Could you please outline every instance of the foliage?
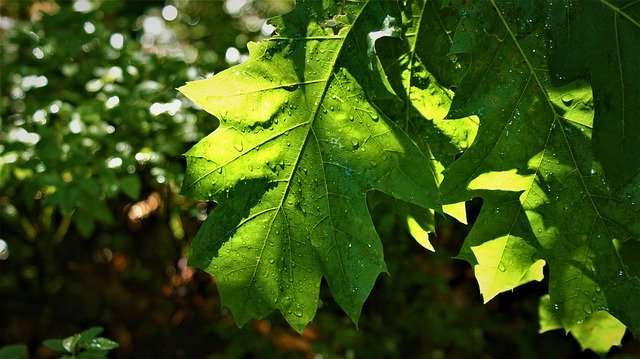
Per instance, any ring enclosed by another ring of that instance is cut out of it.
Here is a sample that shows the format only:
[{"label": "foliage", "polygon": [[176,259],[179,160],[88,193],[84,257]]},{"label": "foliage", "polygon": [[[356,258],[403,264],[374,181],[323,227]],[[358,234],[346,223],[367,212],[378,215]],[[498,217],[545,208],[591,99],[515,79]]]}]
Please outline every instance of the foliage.
[{"label": "foliage", "polygon": [[[94,322],[105,326],[109,335],[117,334],[120,355],[130,354],[134,347],[143,357],[156,348],[146,342],[165,342],[177,352],[187,346],[181,334],[168,341],[167,327],[180,327],[181,321],[168,322],[176,312],[185,311],[205,292],[214,290],[210,281],[185,270],[183,258],[187,241],[207,213],[207,204],[187,200],[177,194],[184,171],[182,154],[199,138],[216,127],[187,100],[175,98],[175,88],[185,82],[228,67],[224,54],[229,47],[245,53],[246,41],[260,36],[260,27],[248,30],[218,6],[212,7],[202,3],[183,4],[175,22],[164,19],[161,12],[164,2],[88,1],[60,2],[18,1],[0,3],[0,58],[0,238],[7,248],[0,249],[0,343],[26,342],[34,356],[42,356],[41,340],[61,332],[74,332]],[[215,47],[197,48],[199,43],[215,43]],[[149,317],[166,325],[146,324]],[[192,334],[192,343],[205,336]],[[217,30],[215,23],[229,24]],[[218,326],[223,329],[230,325],[223,321]],[[204,304],[214,307],[214,298]]]},{"label": "foliage", "polygon": [[[547,279],[522,286],[494,298],[483,307],[469,264],[450,260],[458,251],[469,228],[428,210],[371,191],[366,194],[372,221],[384,247],[386,275],[380,276],[363,308],[357,328],[334,301],[327,285],[321,285],[315,318],[299,336],[277,312],[238,329],[228,308],[220,308],[216,278],[186,265],[186,251],[199,226],[214,205],[190,200],[177,194],[184,172],[184,151],[216,127],[216,121],[178,94],[175,88],[190,80],[203,78],[247,59],[247,41],[261,39],[271,31],[262,18],[291,5],[291,1],[222,1],[26,0],[0,2],[0,184],[0,240],[0,294],[0,345],[26,343],[0,348],[1,355],[29,354],[35,358],[49,358],[56,355],[41,342],[64,333],[78,333],[89,326],[100,325],[120,346],[109,353],[115,357],[229,358],[476,357],[576,357],[581,347],[558,330],[537,335],[538,296],[545,294]],[[479,119],[473,116],[451,121],[445,119],[454,93],[429,71],[406,71],[410,59],[418,69],[417,55],[427,70],[430,61],[450,59],[427,56],[425,46],[395,36],[377,38],[375,49],[390,86],[401,99],[414,98],[413,102],[377,98],[372,105],[402,128],[428,158],[432,153],[438,185],[442,180],[441,171],[473,143]],[[614,355],[637,356],[638,342],[627,332],[620,348],[614,348]],[[464,221],[465,205],[443,205],[443,211]],[[466,202],[468,223],[474,223],[481,200]],[[454,29],[459,19],[454,15],[428,19]],[[637,248],[621,252],[624,262],[637,268]],[[592,109],[572,106],[591,96],[586,90],[569,105],[573,114]],[[98,192],[84,193],[81,178],[97,184]],[[122,82],[106,78],[114,66],[122,69]],[[84,129],[76,134],[70,130],[76,111]],[[102,222],[100,209],[85,219],[87,205],[109,211]],[[115,95],[120,102],[110,110],[105,103]],[[106,164],[117,157],[123,161],[120,167],[111,168]],[[118,142],[131,144],[131,152],[120,152]],[[141,186],[128,186],[124,178],[137,178]],[[65,75],[68,64],[79,66],[72,76]],[[96,130],[106,126],[113,133],[100,136]],[[59,189],[67,195],[58,194],[58,205],[49,200]],[[128,73],[128,65],[138,68],[138,78]],[[92,140],[96,147],[76,147]],[[434,254],[423,251],[423,247],[438,248]],[[416,30],[429,28],[413,21]],[[90,85],[103,85],[92,93]],[[432,90],[443,96],[427,96]],[[140,193],[134,199],[126,193]],[[437,228],[437,236],[428,235]]]},{"label": "foliage", "polygon": [[[107,358],[108,352],[118,347],[118,344],[110,339],[98,336],[104,329],[100,327],[92,327],[81,332],[62,339],[46,339],[43,344],[53,350],[58,352],[65,353],[60,358]],[[23,344],[17,344],[0,348],[0,358],[14,359],[19,358],[28,358],[28,348]]]},{"label": "foliage", "polygon": [[[401,200],[462,218],[460,203],[481,196],[483,207],[458,256],[472,263],[485,301],[525,283],[544,279],[543,268],[548,265],[550,311],[566,331],[581,333],[600,319],[622,321],[634,335],[640,334],[640,274],[629,260],[640,237],[640,173],[637,168],[639,87],[637,74],[640,6],[634,1],[576,3],[512,1],[384,1],[346,2],[328,1],[298,1],[295,10],[271,21],[277,28],[275,37],[251,46],[247,62],[205,80],[189,83],[179,90],[220,120],[220,127],[188,152],[184,191],[194,198],[219,201],[219,207],[209,216],[191,248],[191,263],[216,276],[224,305],[229,307],[240,326],[253,317],[261,318],[276,308],[298,332],[314,317],[321,278],[325,279],[337,303],[357,324],[362,306],[384,264],[379,240],[364,209],[365,193],[375,189]],[[396,200],[381,200],[398,209],[406,219],[421,218],[420,228],[433,228],[433,216]],[[595,51],[585,52],[580,43]],[[606,52],[606,62],[597,56]]]},{"label": "foliage", "polygon": [[[98,225],[108,226],[116,223],[108,206],[108,200],[123,195],[133,200],[140,199],[143,181],[152,181],[152,187],[160,188],[165,183],[175,190],[182,177],[180,157],[184,143],[193,142],[205,127],[196,125],[197,118],[188,106],[166,91],[181,82],[204,73],[200,68],[184,66],[185,47],[165,56],[161,43],[145,51],[142,43],[123,40],[135,35],[125,25],[113,30],[106,28],[110,13],[102,13],[102,22],[92,12],[59,11],[50,16],[45,14],[40,21],[17,25],[7,36],[3,66],[13,63],[20,63],[16,70],[2,72],[3,104],[2,159],[1,164],[3,194],[14,199],[3,207],[4,215],[11,219],[22,218],[19,224],[31,239],[38,237],[51,226],[52,241],[60,241],[71,223],[83,237],[89,237]],[[170,30],[159,25],[152,36],[142,28],[142,36],[152,37],[152,41],[161,42],[161,36],[176,36]],[[59,225],[51,224],[53,212],[62,216]],[[208,61],[202,61],[202,66],[212,66]]]},{"label": "foliage", "polygon": [[106,358],[109,351],[117,348],[119,344],[109,339],[97,336],[104,330],[100,327],[93,327],[63,339],[53,339],[45,340],[44,345],[56,351],[66,353],[61,358]]}]

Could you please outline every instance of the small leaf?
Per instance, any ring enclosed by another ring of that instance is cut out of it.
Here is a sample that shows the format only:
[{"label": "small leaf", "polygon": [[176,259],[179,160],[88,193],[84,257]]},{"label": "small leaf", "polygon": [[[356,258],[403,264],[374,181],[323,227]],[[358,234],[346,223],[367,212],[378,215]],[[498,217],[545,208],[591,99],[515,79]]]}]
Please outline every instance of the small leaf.
[{"label": "small leaf", "polygon": [[531,259],[536,252],[535,248],[529,245],[521,238],[508,234],[471,248],[478,262],[474,267],[477,280],[485,303],[498,294],[533,280],[540,281],[544,278],[543,272],[544,260],[535,261]]},{"label": "small leaf", "polygon": [[562,329],[563,327],[562,323],[556,314],[557,310],[557,305],[552,305],[551,302],[550,297],[548,294],[541,297],[539,303],[538,309],[539,319],[539,324],[540,328],[538,332],[543,333],[552,330]]},{"label": "small leaf", "polygon": [[91,327],[85,330],[81,333],[80,332],[81,338],[79,339],[83,342],[86,342],[90,340],[95,338],[98,335],[103,332],[104,328],[102,327],[96,326],[98,327]]},{"label": "small leaf", "polygon": [[407,224],[410,235],[422,246],[427,249],[434,252],[435,250],[432,244],[429,240],[429,233],[435,233],[435,228],[434,215],[432,211],[422,209],[422,217],[420,221],[416,220],[415,215],[407,214]]},{"label": "small leaf", "polygon": [[12,345],[8,345],[0,348],[0,359],[28,359],[29,355],[27,346],[23,344],[16,344]]},{"label": "small leaf", "polygon": [[62,352],[66,351],[65,347],[63,345],[62,339],[48,339],[43,341],[43,344],[49,348],[56,351]]},{"label": "small leaf", "polygon": [[85,348],[91,349],[108,351],[119,347],[118,343],[109,339],[101,337],[97,337],[99,338],[94,338],[86,342],[83,346]]},{"label": "small leaf", "polygon": [[70,353],[74,353],[76,352],[78,348],[78,344],[80,340],[81,336],[80,334],[75,334],[66,338],[62,339],[62,346],[66,351]]}]

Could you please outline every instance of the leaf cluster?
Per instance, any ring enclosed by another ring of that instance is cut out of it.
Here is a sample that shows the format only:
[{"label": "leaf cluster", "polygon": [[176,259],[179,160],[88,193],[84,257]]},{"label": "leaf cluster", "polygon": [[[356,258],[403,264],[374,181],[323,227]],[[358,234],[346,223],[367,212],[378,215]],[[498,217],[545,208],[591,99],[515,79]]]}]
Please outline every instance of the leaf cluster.
[{"label": "leaf cluster", "polygon": [[362,305],[379,274],[385,271],[382,248],[367,211],[366,194],[371,191],[383,192],[397,199],[368,197],[391,207],[404,216],[413,235],[428,248],[427,233],[433,229],[433,210],[465,221],[464,202],[481,196],[484,205],[458,256],[472,263],[485,301],[532,280],[542,281],[548,266],[549,309],[559,326],[574,333],[595,332],[585,327],[605,322],[619,334],[603,347],[617,344],[626,326],[637,336],[640,331],[640,275],[632,258],[637,258],[640,235],[639,80],[640,4],[634,1],[573,3],[550,1],[331,1],[299,1],[291,13],[272,19],[277,35],[251,46],[248,61],[206,80],[188,83],[179,90],[220,120],[220,128],[188,151],[184,193],[195,198],[219,201],[219,205],[201,229],[191,250],[191,263],[216,276],[224,304],[230,308],[239,325],[277,309],[299,332],[314,317],[320,284],[323,277],[340,307],[357,323]]},{"label": "leaf cluster", "polygon": [[[64,354],[59,358],[98,359],[107,359],[109,351],[119,347],[118,343],[107,338],[97,336],[103,331],[103,327],[91,327],[79,333],[77,333],[63,339],[47,339],[42,343],[47,347],[55,351]],[[27,347],[21,343],[0,348],[0,358],[25,359],[29,357]]]}]

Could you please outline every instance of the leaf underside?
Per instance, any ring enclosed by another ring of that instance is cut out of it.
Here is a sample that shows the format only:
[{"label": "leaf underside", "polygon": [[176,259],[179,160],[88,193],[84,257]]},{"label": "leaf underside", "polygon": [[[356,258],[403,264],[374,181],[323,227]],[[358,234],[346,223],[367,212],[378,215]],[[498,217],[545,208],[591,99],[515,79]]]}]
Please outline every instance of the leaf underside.
[{"label": "leaf underside", "polygon": [[[215,275],[223,303],[230,308],[239,325],[277,309],[298,332],[314,317],[321,279],[325,279],[336,301],[357,324],[361,308],[378,275],[385,270],[381,244],[372,224],[364,196],[374,189],[396,198],[379,197],[406,219],[410,231],[423,246],[432,249],[426,233],[433,230],[433,210],[443,211],[465,221],[464,202],[482,196],[483,207],[458,256],[473,264],[484,300],[533,280],[543,280],[543,266],[549,265],[549,312],[567,332],[579,333],[609,313],[636,334],[640,333],[640,281],[637,263],[640,234],[640,146],[637,43],[640,2],[567,2],[418,0],[408,1],[298,1],[293,12],[272,20],[279,35],[250,47],[249,61],[204,80],[190,83],[179,90],[220,120],[221,127],[187,152],[187,173],[182,191],[192,197],[220,202],[196,236],[189,262]],[[612,341],[596,344],[601,351]]]}]

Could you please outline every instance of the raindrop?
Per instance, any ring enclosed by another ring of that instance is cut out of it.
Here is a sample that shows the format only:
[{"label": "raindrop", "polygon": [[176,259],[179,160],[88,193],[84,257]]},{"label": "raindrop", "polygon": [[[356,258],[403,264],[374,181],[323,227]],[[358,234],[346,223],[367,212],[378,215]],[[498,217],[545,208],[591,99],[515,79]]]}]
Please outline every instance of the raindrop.
[{"label": "raindrop", "polygon": [[242,152],[243,148],[243,144],[241,140],[238,140],[234,142],[234,147],[237,151]]},{"label": "raindrop", "polygon": [[298,317],[302,317],[303,313],[303,312],[300,308],[296,308],[293,310],[293,314],[297,316]]},{"label": "raindrop", "polygon": [[352,138],[351,140],[351,144],[353,148],[354,149],[360,148],[359,147],[360,144],[358,139],[356,138]]},{"label": "raindrop", "polygon": [[593,310],[591,306],[592,305],[586,305],[583,307],[583,311],[588,315],[592,314]]},{"label": "raindrop", "polygon": [[506,268],[503,262],[501,261],[498,266],[498,270],[502,272],[505,272],[506,270]]},{"label": "raindrop", "polygon": [[573,97],[572,96],[568,94],[564,94],[561,98],[562,102],[566,105],[568,106],[572,103],[573,99]]},{"label": "raindrop", "polygon": [[377,113],[373,112],[368,114],[370,115],[370,116],[373,121],[376,122],[379,120],[379,117]]}]

